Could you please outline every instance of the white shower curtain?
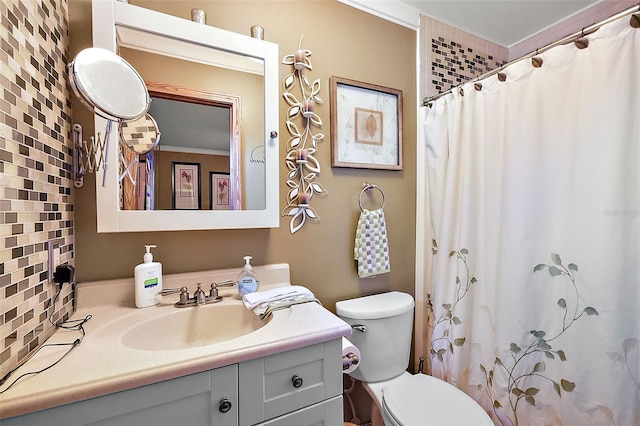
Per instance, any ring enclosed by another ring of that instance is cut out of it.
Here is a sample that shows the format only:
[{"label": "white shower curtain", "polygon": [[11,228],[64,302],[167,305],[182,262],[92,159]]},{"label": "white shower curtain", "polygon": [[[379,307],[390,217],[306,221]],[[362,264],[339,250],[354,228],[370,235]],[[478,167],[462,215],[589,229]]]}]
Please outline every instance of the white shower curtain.
[{"label": "white shower curtain", "polygon": [[425,247],[427,279],[426,305],[431,337],[426,352],[431,373],[458,386],[484,406],[498,425],[640,425],[640,29],[633,29],[625,17],[588,36],[589,47],[581,50],[572,44],[556,47],[540,55],[544,65],[535,69],[527,59],[503,69],[508,79],[502,83],[495,75],[483,80],[480,92],[471,83],[439,99],[421,111],[427,166],[429,229],[429,247]]}]

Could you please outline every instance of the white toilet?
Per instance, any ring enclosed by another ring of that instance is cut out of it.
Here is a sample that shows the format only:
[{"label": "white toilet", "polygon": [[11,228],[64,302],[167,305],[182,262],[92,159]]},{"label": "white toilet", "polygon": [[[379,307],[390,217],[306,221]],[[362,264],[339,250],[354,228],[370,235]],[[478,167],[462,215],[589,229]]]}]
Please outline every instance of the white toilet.
[{"label": "white toilet", "polygon": [[442,380],[423,374],[412,375],[406,371],[409,361],[413,322],[414,299],[411,295],[400,292],[389,292],[336,302],[336,314],[353,327],[353,333],[349,339],[360,351],[361,356],[358,368],[349,374],[362,382],[364,387],[376,403],[372,409],[372,418],[373,426],[381,425],[381,421],[387,426],[447,426],[493,426],[493,422],[481,406],[466,394],[454,386]]}]

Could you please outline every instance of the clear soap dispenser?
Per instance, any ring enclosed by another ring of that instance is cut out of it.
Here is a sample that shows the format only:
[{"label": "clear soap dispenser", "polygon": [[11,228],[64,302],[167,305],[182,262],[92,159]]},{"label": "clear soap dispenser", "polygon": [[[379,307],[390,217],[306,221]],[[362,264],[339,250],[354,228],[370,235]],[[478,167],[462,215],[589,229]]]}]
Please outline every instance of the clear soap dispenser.
[{"label": "clear soap dispenser", "polygon": [[158,262],[153,262],[153,255],[149,249],[157,247],[155,245],[145,245],[145,253],[143,259],[143,263],[137,265],[134,269],[135,295],[135,303],[137,308],[142,308],[152,306],[160,303],[162,298],[160,294],[163,288],[162,283],[162,265]]},{"label": "clear soap dispenser", "polygon": [[245,264],[242,271],[238,276],[237,280],[237,284],[238,292],[241,297],[249,293],[255,292],[258,290],[259,282],[257,274],[253,270],[253,266],[249,263],[253,256],[244,256]]}]

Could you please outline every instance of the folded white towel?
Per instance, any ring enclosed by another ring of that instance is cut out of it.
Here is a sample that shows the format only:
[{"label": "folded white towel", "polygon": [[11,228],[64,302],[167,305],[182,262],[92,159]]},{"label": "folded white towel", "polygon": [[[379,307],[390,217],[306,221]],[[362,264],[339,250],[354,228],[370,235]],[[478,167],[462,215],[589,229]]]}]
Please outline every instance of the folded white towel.
[{"label": "folded white towel", "polygon": [[280,287],[268,290],[245,294],[243,297],[243,302],[248,309],[254,309],[263,304],[267,305],[268,303],[278,302],[289,299],[298,298],[302,296],[307,297],[314,298],[315,296],[310,290],[302,286],[294,285],[292,286],[288,286]]}]

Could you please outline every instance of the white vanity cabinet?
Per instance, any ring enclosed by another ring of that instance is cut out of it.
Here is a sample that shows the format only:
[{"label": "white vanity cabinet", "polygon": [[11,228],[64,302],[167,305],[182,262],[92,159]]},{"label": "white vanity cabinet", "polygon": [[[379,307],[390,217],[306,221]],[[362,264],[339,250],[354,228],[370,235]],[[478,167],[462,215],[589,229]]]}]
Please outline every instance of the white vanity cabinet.
[{"label": "white vanity cabinet", "polygon": [[90,425],[95,426],[149,425],[220,426],[265,424],[274,426],[337,425],[343,423],[341,356],[341,340],[337,339],[182,377],[7,419],[0,420],[2,426],[33,426],[37,425],[58,426]]}]

